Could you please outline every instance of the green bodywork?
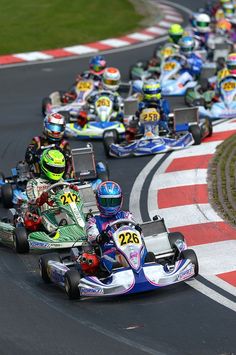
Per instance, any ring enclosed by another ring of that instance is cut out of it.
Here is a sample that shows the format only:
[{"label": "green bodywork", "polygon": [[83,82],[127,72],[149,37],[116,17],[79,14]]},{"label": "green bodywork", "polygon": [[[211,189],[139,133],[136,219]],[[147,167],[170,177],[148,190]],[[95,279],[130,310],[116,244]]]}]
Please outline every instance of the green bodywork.
[{"label": "green bodywork", "polygon": [[200,85],[197,85],[196,87],[188,89],[186,92],[185,97],[185,103],[190,106],[198,106],[200,105],[206,107],[204,108],[209,108],[211,107],[213,103],[213,99],[215,95],[215,91],[213,90],[201,91],[201,89]]}]

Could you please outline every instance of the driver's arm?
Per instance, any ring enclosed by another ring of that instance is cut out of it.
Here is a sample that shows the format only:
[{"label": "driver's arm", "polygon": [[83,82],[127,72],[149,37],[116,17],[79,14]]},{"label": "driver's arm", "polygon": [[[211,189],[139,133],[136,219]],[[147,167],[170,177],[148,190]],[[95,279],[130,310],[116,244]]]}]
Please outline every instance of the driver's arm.
[{"label": "driver's arm", "polygon": [[96,220],[94,216],[90,217],[86,223],[86,230],[88,241],[88,242],[92,244],[97,242],[97,238],[99,237],[100,233],[97,227]]}]

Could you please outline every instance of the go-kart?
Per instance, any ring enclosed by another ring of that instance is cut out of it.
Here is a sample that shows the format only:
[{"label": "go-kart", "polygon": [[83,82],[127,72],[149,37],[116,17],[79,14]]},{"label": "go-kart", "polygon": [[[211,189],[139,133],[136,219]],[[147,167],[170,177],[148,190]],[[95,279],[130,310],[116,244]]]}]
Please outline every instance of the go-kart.
[{"label": "go-kart", "polygon": [[[152,222],[148,222],[141,225],[142,233],[133,221],[125,219],[120,219],[107,226],[106,231],[110,237],[109,243],[116,251],[116,261],[110,274],[103,278],[99,277],[99,273],[83,273],[80,266],[80,256],[76,261],[69,255],[62,258],[57,253],[44,255],[40,257],[39,262],[40,273],[43,280],[47,283],[51,282],[63,288],[70,299],[78,299],[82,296],[95,297],[113,296],[138,293],[157,289],[183,281],[198,275],[198,261],[195,252],[187,247],[183,235],[177,232],[173,233],[169,233],[162,218]],[[81,249],[81,255],[83,255],[83,246]]]},{"label": "go-kart", "polygon": [[[180,54],[176,54],[169,57],[162,63],[161,68],[161,74],[159,78],[160,84],[161,82],[162,94],[165,96],[180,96],[184,95],[187,89],[196,86],[197,82],[187,69],[185,70],[188,66],[187,58]],[[195,64],[198,66],[198,63]]]},{"label": "go-kart", "polygon": [[[96,162],[95,159],[93,147],[91,144],[87,144],[86,147],[76,148],[71,150],[71,159],[73,167],[73,178],[66,180],[71,182],[90,183],[95,191],[96,188],[101,181],[105,181],[109,179],[109,170],[106,164],[101,161]],[[40,175],[39,165],[36,163],[33,171],[25,161],[20,161],[15,168],[12,169],[12,176],[6,177],[1,172],[0,177],[0,187],[1,201],[4,208],[10,208],[16,205],[20,205],[28,200],[25,190],[27,182],[34,177]],[[51,147],[52,149],[55,145],[42,147],[42,150]],[[40,152],[38,154],[40,158]]]},{"label": "go-kart", "polygon": [[161,65],[163,62],[165,60],[170,56],[174,55],[178,50],[178,46],[174,44],[170,43],[165,43],[162,48],[159,48],[155,50],[154,57],[149,62],[145,61],[139,61],[135,63],[137,64],[132,65],[130,69],[130,79],[133,80],[146,80],[152,78],[159,78],[161,70]]},{"label": "go-kart", "polygon": [[13,247],[17,253],[26,253],[30,250],[43,250],[69,248],[76,245],[81,245],[86,238],[84,226],[85,226],[85,213],[92,211],[97,211],[95,197],[91,185],[83,185],[78,187],[78,192],[70,188],[70,184],[66,182],[59,182],[50,186],[47,191],[49,195],[50,206],[45,204],[40,208],[26,204],[22,204],[18,209],[11,208],[7,217],[3,218],[0,222],[0,242]]},{"label": "go-kart", "polygon": [[121,135],[125,132],[125,128],[122,122],[122,117],[119,117],[119,113],[113,109],[113,102],[109,96],[111,92],[101,91],[95,101],[94,104],[90,104],[85,118],[85,122],[81,123],[80,121],[72,123],[67,123],[66,126],[65,135],[70,138],[87,138],[102,139],[104,131],[108,129],[112,129],[116,130],[117,134]]},{"label": "go-kart", "polygon": [[207,119],[199,120],[198,115],[198,108],[193,108],[175,109],[172,115],[170,115],[168,124],[169,128],[169,132],[158,130],[158,122],[160,118],[160,113],[155,109],[146,109],[142,111],[139,121],[133,119],[132,115],[127,128],[127,132],[134,130],[135,133],[132,139],[129,138],[122,141],[117,137],[116,132],[111,130],[105,132],[103,141],[104,145],[104,149],[107,156],[115,157],[119,158],[131,156],[137,156],[162,153],[186,148],[194,144],[200,144],[205,137],[212,135],[212,123]]},{"label": "go-kart", "polygon": [[[87,97],[91,94],[94,89],[95,91],[95,86],[93,80],[87,79],[89,80],[79,80],[74,89],[74,94],[72,100],[69,95],[69,94],[64,91],[57,91],[53,92],[47,97],[42,100],[42,112],[43,116],[52,113],[59,113],[63,114],[68,122],[72,122],[77,121],[78,114],[82,108],[86,103]],[[76,97],[74,100],[74,96]]]},{"label": "go-kart", "polygon": [[211,120],[225,118],[232,118],[236,116],[236,77],[232,76],[227,76],[221,80],[218,86],[219,96],[219,101],[211,104],[211,108],[207,109],[203,106],[199,106],[199,113],[200,117],[205,117]]}]

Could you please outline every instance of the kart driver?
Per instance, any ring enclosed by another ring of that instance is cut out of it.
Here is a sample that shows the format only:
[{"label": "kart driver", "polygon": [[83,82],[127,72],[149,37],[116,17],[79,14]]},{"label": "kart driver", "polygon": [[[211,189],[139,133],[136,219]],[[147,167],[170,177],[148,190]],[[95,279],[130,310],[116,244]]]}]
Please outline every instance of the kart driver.
[{"label": "kart driver", "polygon": [[[121,97],[118,92],[121,77],[120,72],[117,68],[110,67],[105,69],[102,75],[102,79],[101,84],[98,90],[92,93],[87,99],[88,105],[93,105],[101,95],[106,96],[113,102],[113,109],[117,114],[117,119],[123,119],[123,114],[122,110],[123,106],[122,103],[123,101]],[[86,123],[89,118],[87,116],[87,112],[83,111],[82,110],[78,118],[78,123],[83,127]]]},{"label": "kart driver", "polygon": [[198,78],[200,75],[203,63],[201,58],[196,54],[194,53],[195,45],[195,41],[194,37],[190,36],[184,36],[180,39],[179,43],[180,47],[180,54],[181,54],[185,56],[187,60],[187,64],[184,64],[182,71],[184,72],[188,71],[194,78]]},{"label": "kart driver", "polygon": [[73,178],[73,169],[71,157],[71,150],[68,141],[63,138],[66,124],[64,116],[58,113],[54,113],[46,116],[44,120],[43,127],[44,127],[42,136],[35,136],[27,147],[25,155],[25,160],[31,167],[36,166],[36,173],[39,173],[39,167],[37,166],[39,162],[40,156],[44,147],[55,145],[53,146],[60,151],[65,155],[66,165],[64,177],[67,178]]},{"label": "kart driver", "polygon": [[[100,215],[92,216],[87,220],[86,229],[89,243],[92,245],[96,245],[98,244],[101,248],[102,254],[100,260],[100,270],[106,274],[106,275],[111,273],[113,264],[116,262],[115,253],[116,255],[116,249],[114,248],[112,243],[109,243],[110,237],[105,231],[106,227],[111,223],[119,219],[129,219],[133,222],[133,218],[131,213],[127,211],[124,211],[121,209],[123,200],[123,196],[121,188],[116,182],[110,181],[106,181],[101,183],[98,187],[96,191],[96,199],[98,208],[100,212]],[[141,230],[139,226],[136,227]]]}]

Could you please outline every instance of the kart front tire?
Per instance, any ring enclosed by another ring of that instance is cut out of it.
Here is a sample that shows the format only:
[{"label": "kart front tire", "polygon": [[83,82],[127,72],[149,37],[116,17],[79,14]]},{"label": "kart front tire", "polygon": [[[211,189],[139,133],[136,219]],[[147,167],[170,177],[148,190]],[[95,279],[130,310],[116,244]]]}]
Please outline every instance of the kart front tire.
[{"label": "kart front tire", "polygon": [[118,141],[118,132],[115,130],[108,130],[110,131],[105,131],[103,135],[103,140],[104,150],[107,157],[111,156],[110,155],[109,153],[110,151],[110,145],[112,144],[116,144]]},{"label": "kart front tire", "polygon": [[197,257],[195,252],[193,252],[195,251],[191,249],[187,249],[183,251],[182,250],[180,257],[182,259],[189,259],[195,267],[195,272],[194,276],[197,276],[199,272],[199,266]]},{"label": "kart front tire", "polygon": [[78,286],[81,278],[79,272],[76,270],[70,270],[66,272],[65,277],[65,290],[70,300],[79,299],[80,297],[80,291]]},{"label": "kart front tire", "polygon": [[13,192],[12,185],[10,183],[6,183],[6,184],[2,186],[1,191],[2,199],[2,203],[5,208],[9,208],[13,207],[13,201],[12,203],[13,197]]},{"label": "kart front tire", "polygon": [[202,140],[201,130],[199,126],[197,125],[193,125],[189,127],[189,131],[192,135],[194,140],[194,145],[200,145]]},{"label": "kart front tire", "polygon": [[16,227],[13,233],[13,244],[16,252],[19,253],[23,254],[24,253],[29,253],[29,245],[27,232],[25,228],[26,227]]},{"label": "kart front tire", "polygon": [[51,254],[42,255],[39,260],[39,266],[40,274],[42,278],[45,283],[50,283],[51,281],[50,277],[49,276],[47,271],[49,259],[50,260],[61,262],[61,261],[60,257],[58,253],[49,253]]}]

